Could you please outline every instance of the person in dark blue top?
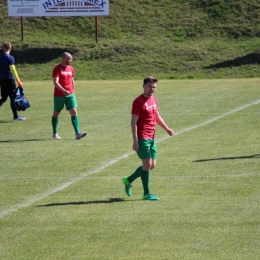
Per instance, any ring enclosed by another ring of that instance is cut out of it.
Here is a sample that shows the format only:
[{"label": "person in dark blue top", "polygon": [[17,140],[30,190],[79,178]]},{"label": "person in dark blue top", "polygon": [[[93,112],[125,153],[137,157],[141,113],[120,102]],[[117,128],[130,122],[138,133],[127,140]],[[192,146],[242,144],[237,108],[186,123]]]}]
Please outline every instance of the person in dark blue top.
[{"label": "person in dark blue top", "polygon": [[19,87],[22,87],[23,85],[18,76],[15,66],[15,62],[14,57],[10,55],[11,49],[12,51],[12,46],[10,42],[6,42],[3,44],[3,48],[4,52],[0,54],[0,81],[1,93],[0,106],[2,106],[6,101],[9,95],[11,108],[12,109],[13,115],[14,120],[22,121],[27,119],[22,117],[18,116],[17,110],[15,104],[15,98],[13,94],[16,88],[15,79]]}]

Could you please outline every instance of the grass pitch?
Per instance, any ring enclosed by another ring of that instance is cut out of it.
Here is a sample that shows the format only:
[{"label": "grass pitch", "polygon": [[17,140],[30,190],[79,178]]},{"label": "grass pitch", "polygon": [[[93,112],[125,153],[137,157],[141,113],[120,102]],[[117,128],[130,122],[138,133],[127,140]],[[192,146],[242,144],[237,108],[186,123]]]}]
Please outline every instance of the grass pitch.
[{"label": "grass pitch", "polygon": [[160,113],[169,126],[175,130],[176,136],[168,137],[164,131],[157,126],[158,153],[157,168],[152,172],[151,183],[152,192],[161,199],[157,202],[141,201],[142,189],[140,179],[135,182],[133,188],[133,196],[129,198],[125,195],[121,179],[124,175],[128,175],[140,165],[138,158],[131,150],[132,144],[130,125],[131,102],[142,92],[142,81],[76,81],[76,91],[81,129],[88,131],[88,137],[76,141],[68,112],[62,111],[60,119],[59,134],[63,140],[53,140],[51,125],[53,85],[51,81],[25,83],[25,90],[30,100],[31,108],[19,114],[29,118],[24,122],[13,122],[10,107],[6,104],[0,108],[0,162],[1,166],[0,177],[0,259],[181,259],[259,259],[260,251],[259,205],[260,169],[259,134],[260,123],[259,118],[260,107],[259,79],[215,80],[180,81],[160,80],[156,93],[159,103]]}]

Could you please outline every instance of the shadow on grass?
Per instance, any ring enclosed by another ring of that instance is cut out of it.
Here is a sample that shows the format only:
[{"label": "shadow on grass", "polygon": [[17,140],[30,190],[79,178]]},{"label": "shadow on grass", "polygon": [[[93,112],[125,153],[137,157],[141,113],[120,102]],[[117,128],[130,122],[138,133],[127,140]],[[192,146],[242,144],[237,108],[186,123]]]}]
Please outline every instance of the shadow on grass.
[{"label": "shadow on grass", "polygon": [[256,155],[244,156],[231,157],[227,157],[215,158],[203,159],[192,161],[193,162],[204,162],[211,161],[226,160],[244,159],[259,158],[260,158],[260,154],[254,154]]},{"label": "shadow on grass", "polygon": [[17,63],[22,64],[28,63],[29,64],[37,64],[46,63],[61,57],[62,53],[64,52],[68,52],[72,54],[72,56],[75,51],[75,50],[69,47],[67,48],[31,48],[27,47],[26,49],[20,50],[12,50],[11,55],[14,56]]},{"label": "shadow on grass", "polygon": [[245,56],[239,57],[238,57],[232,60],[229,60],[218,63],[205,67],[206,69],[219,68],[237,67],[239,66],[253,64],[260,64],[260,53],[252,53]]},{"label": "shadow on grass", "polygon": [[23,142],[28,142],[41,141],[45,141],[51,139],[45,138],[47,139],[32,139],[18,140],[0,140],[0,143],[8,143]]},{"label": "shadow on grass", "polygon": [[0,124],[3,123],[13,123],[15,121],[13,120],[0,120]]},{"label": "shadow on grass", "polygon": [[106,204],[122,202],[130,202],[134,200],[125,200],[121,198],[110,198],[107,200],[100,200],[88,201],[70,202],[58,203],[54,203],[42,205],[35,206],[38,207],[50,207],[61,206],[74,205],[78,205],[95,204]]},{"label": "shadow on grass", "polygon": [[60,140],[55,140],[51,137],[43,139],[32,139],[16,140],[0,140],[0,143],[12,143],[27,142],[42,141],[52,141],[56,142],[71,141],[78,141],[78,140],[70,138],[63,138]]}]

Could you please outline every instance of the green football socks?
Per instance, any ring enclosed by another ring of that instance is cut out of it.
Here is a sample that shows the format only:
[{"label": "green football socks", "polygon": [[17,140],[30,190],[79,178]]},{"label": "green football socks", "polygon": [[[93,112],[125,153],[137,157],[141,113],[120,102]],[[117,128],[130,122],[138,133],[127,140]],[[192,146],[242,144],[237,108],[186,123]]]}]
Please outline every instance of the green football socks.
[{"label": "green football socks", "polygon": [[128,177],[127,178],[128,182],[131,183],[136,179],[140,177],[141,175],[142,166],[139,166],[135,171],[133,174]]},{"label": "green football socks", "polygon": [[[76,134],[80,132],[80,128],[78,116],[71,116],[71,121],[74,128]],[[58,133],[58,126],[59,118],[55,118],[53,115],[52,120],[53,134]]]},{"label": "green football socks", "polygon": [[52,119],[53,134],[58,133],[58,123],[59,119],[53,116]]},{"label": "green football socks", "polygon": [[71,121],[74,128],[76,134],[80,132],[80,128],[78,116],[71,116]]},{"label": "green football socks", "polygon": [[150,183],[150,171],[147,171],[141,170],[141,178],[143,186],[144,191],[144,195],[150,194],[149,181]]}]

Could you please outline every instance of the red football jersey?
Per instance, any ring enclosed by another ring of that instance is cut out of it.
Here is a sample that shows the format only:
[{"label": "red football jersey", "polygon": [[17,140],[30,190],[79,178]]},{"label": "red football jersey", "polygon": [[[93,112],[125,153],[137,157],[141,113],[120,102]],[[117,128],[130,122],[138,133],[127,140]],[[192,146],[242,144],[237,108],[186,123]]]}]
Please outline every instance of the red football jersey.
[{"label": "red football jersey", "polygon": [[[63,66],[60,64],[53,69],[52,76],[53,77],[59,78],[59,84],[66,90],[70,92],[70,94],[73,94],[74,92],[74,88],[72,82],[73,77],[74,79],[74,71],[73,67],[69,65],[65,66]],[[54,96],[64,96],[64,95],[60,90],[55,87],[54,90]]]},{"label": "red football jersey", "polygon": [[158,103],[155,97],[153,95],[149,98],[146,97],[142,94],[133,101],[132,108],[132,114],[135,115],[139,116],[139,118],[137,122],[137,131],[138,139],[148,139],[153,140],[155,135],[156,120],[157,116],[158,107]]}]

